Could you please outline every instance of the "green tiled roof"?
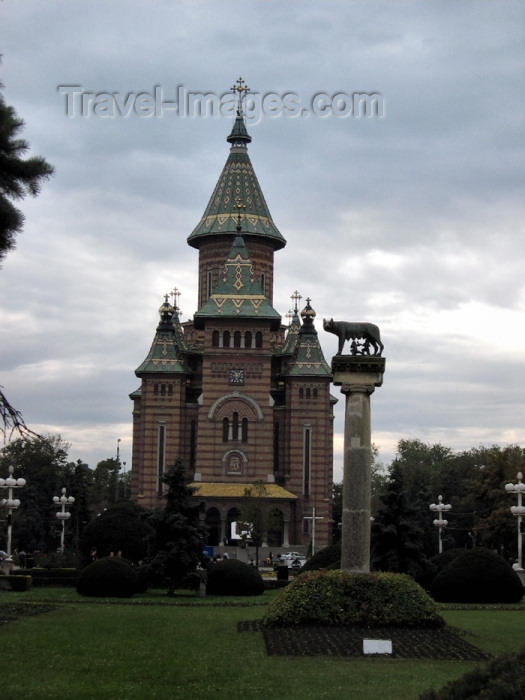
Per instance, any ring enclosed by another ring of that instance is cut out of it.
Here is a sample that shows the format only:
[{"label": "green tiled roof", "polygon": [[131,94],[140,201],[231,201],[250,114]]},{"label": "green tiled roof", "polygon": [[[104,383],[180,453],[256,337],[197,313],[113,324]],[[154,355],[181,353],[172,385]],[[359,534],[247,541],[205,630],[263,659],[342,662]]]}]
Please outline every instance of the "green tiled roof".
[{"label": "green tiled roof", "polygon": [[187,239],[189,244],[198,249],[202,238],[218,234],[236,233],[239,211],[241,211],[243,232],[248,235],[261,236],[271,241],[276,250],[286,246],[286,241],[273,222],[270,213],[247,152],[246,144],[252,139],[247,133],[242,116],[237,116],[232,132],[227,138],[232,145],[228,158],[201,220]]},{"label": "green tiled roof", "polygon": [[307,305],[301,313],[303,322],[296,338],[292,358],[283,374],[286,376],[320,377],[318,376],[332,377],[331,369],[325,360],[319,341],[317,332],[314,325],[315,312],[310,305],[309,300],[307,300]]},{"label": "green tiled roof", "polygon": [[293,355],[295,351],[297,344],[298,339],[301,325],[296,309],[293,314],[292,321],[290,325],[282,347],[280,351],[282,355]]},{"label": "green tiled roof", "polygon": [[194,315],[194,322],[200,326],[203,319],[211,317],[221,317],[251,319],[270,319],[274,325],[280,325],[281,316],[271,305],[262,290],[259,280],[256,275],[242,236],[238,233],[230,250],[228,257],[218,281],[209,298]]},{"label": "green tiled roof", "polygon": [[167,301],[158,309],[161,317],[154,339],[147,357],[134,372],[139,377],[146,373],[187,373],[188,369],[184,360],[184,353],[189,351],[179,321],[177,311]]}]

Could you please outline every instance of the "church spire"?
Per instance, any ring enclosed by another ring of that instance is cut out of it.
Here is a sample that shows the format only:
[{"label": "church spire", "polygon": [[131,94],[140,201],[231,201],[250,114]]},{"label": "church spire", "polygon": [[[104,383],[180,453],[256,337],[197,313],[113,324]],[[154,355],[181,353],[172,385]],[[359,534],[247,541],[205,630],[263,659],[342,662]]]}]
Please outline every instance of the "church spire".
[{"label": "church spire", "polygon": [[[318,339],[318,335],[314,323],[316,313],[310,304],[311,300],[307,298],[306,305],[301,312],[302,323],[298,331],[293,350],[293,355],[282,376],[319,377],[323,376],[328,377],[332,376],[331,370],[325,359]],[[294,332],[297,333],[297,325],[294,325]],[[297,305],[296,310],[295,314],[297,314]]]},{"label": "church spire", "polygon": [[247,131],[244,119],[244,114],[242,105],[244,99],[249,91],[249,89],[242,77],[239,77],[235,85],[231,88],[238,99],[236,113],[236,118],[231,132],[226,140],[232,144],[232,148],[246,148],[247,144],[252,140]]},{"label": "church spire", "polygon": [[245,236],[252,236],[266,243],[275,251],[286,246],[286,241],[274,223],[249,157],[246,145],[252,140],[247,131],[242,104],[249,89],[240,77],[233,89],[237,98],[236,115],[233,127],[226,140],[232,145],[225,165],[201,219],[187,240],[190,246],[199,249],[207,242],[211,243],[225,234],[235,235],[237,231],[238,215],[241,207],[243,212],[242,216],[243,232]]}]

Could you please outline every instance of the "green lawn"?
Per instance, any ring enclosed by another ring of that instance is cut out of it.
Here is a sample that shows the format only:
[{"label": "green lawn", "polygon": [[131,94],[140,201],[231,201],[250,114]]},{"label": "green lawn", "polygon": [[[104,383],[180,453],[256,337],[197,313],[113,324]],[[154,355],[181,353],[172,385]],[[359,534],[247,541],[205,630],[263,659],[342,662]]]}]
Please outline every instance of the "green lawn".
[{"label": "green lawn", "polygon": [[[35,589],[28,593],[0,593],[0,606],[13,602],[52,599],[59,605],[57,610],[39,615],[24,617],[0,626],[0,697],[4,700],[26,698],[62,700],[113,699],[146,700],[150,698],[185,700],[207,699],[226,700],[349,698],[357,700],[410,700],[429,687],[438,687],[474,667],[475,663],[391,659],[387,658],[267,657],[261,633],[236,631],[237,621],[260,618],[265,606],[274,594],[266,592],[262,599],[234,599],[250,604],[244,607],[216,605],[228,599],[200,599],[185,595],[169,599],[158,593],[122,604],[81,598],[71,589]],[[516,650],[525,644],[525,610],[487,610],[456,610],[443,612],[449,624],[468,632],[468,641],[494,654]]]}]

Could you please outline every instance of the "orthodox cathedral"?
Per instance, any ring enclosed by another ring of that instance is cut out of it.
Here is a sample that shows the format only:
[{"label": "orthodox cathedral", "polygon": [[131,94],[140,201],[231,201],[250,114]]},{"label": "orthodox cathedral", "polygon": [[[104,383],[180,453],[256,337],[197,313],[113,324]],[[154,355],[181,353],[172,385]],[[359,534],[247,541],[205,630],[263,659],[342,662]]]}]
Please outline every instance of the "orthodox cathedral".
[{"label": "orthodox cathedral", "polygon": [[208,545],[230,543],[246,490],[255,487],[270,524],[264,541],[272,548],[311,544],[314,535],[316,550],[331,543],[331,506],[333,475],[333,407],[336,400],[330,393],[332,374],[321,349],[314,321],[316,315],[308,299],[303,310],[298,309],[299,294],[292,295],[295,307],[287,325],[273,305],[274,253],[287,244],[274,223],[248,155],[249,134],[246,129],[240,97],[236,119],[227,140],[231,145],[226,163],[203,215],[186,242],[198,251],[198,307],[191,321],[180,322],[176,299],[170,304],[168,295],[159,310],[160,318],[149,353],[134,372],[142,384],[130,397],[133,402],[132,500],[150,509],[163,504],[163,474],[179,457],[183,462],[208,529]]}]

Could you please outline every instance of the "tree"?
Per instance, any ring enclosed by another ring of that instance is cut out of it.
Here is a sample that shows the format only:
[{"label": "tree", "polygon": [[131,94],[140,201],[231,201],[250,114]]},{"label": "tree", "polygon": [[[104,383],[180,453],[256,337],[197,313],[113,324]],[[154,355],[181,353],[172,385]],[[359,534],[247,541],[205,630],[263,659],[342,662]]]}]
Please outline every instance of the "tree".
[{"label": "tree", "polygon": [[109,556],[112,552],[116,555],[121,551],[121,556],[136,563],[144,559],[147,543],[147,539],[152,533],[152,529],[145,519],[146,511],[138,505],[128,501],[111,505],[101,513],[95,516],[84,529],[80,545],[83,562],[87,563],[92,549],[96,547],[98,558]]},{"label": "tree", "polygon": [[154,531],[149,541],[148,554],[145,564],[149,573],[168,577],[170,581],[168,595],[174,595],[175,589],[186,575],[194,570],[203,559],[203,549],[206,539],[206,530],[200,521],[200,506],[192,505],[191,498],[196,490],[187,485],[186,470],[182,461],[178,458],[163,477],[163,481],[168,487],[165,508],[155,509],[148,518],[148,522]]},{"label": "tree", "polygon": [[75,552],[78,556],[79,549],[79,545],[84,529],[91,519],[92,515],[92,511],[90,503],[90,490],[93,479],[93,471],[82,460],[78,459],[76,463],[69,463],[68,468],[70,472],[70,477],[69,481],[70,489],[70,493],[75,499],[74,504],[70,507],[71,519],[71,529],[74,533]]},{"label": "tree", "polygon": [[[54,168],[39,156],[24,160],[22,156],[29,148],[29,143],[17,137],[24,125],[23,120],[18,117],[14,109],[6,104],[0,92],[0,263],[8,252],[14,248],[16,235],[21,232],[24,220],[23,214],[10,201],[22,199],[28,194],[35,196],[39,193],[41,184],[53,174]],[[0,389],[0,429],[4,437],[11,436],[15,430],[23,437],[40,437],[27,427],[20,412],[11,405],[4,393]]]},{"label": "tree", "polygon": [[450,547],[463,547],[472,543],[469,535],[475,527],[470,491],[478,469],[476,465],[477,461],[469,452],[456,454],[449,448],[438,443],[429,445],[415,439],[399,441],[396,456],[391,466],[399,468],[402,475],[406,501],[416,510],[416,518],[420,527],[425,532],[424,541],[427,556],[435,555],[437,531],[432,525],[434,516],[429,509],[430,504],[437,501],[438,496],[442,495],[446,503],[452,504],[452,509],[448,514],[449,525],[444,532],[444,536],[448,541]]},{"label": "tree", "polygon": [[120,483],[121,475],[118,474],[121,467],[120,461],[115,458],[108,458],[98,463],[93,473],[93,477],[91,498],[93,508],[98,512],[119,501],[123,491]]},{"label": "tree", "polygon": [[0,434],[5,438],[11,438],[15,432],[24,437],[41,437],[39,435],[27,427],[21,413],[11,405],[0,386]]},{"label": "tree", "polygon": [[17,496],[22,504],[13,514],[13,547],[30,551],[37,550],[42,551],[55,550],[60,542],[60,531],[53,497],[59,495],[61,487],[65,487],[70,491],[70,482],[71,472],[67,464],[67,455],[70,445],[64,442],[59,435],[49,435],[44,437],[18,438],[3,448],[0,453],[0,472],[7,472],[8,466],[14,466],[14,478],[25,478],[27,483]]},{"label": "tree", "polygon": [[505,490],[505,485],[510,482],[516,483],[516,476],[519,471],[524,471],[524,456],[521,447],[517,445],[509,445],[504,448],[497,446],[472,450],[477,466],[476,475],[469,492],[470,507],[475,513],[475,530],[476,544],[496,550],[507,558],[515,558],[517,546],[517,522],[510,510],[511,506],[517,505],[516,495],[509,495]]},{"label": "tree", "polygon": [[241,502],[239,519],[237,520],[241,532],[249,532],[252,541],[256,549],[255,559],[257,570],[259,563],[259,549],[263,544],[266,533],[274,527],[274,519],[273,512],[268,509],[268,490],[266,484],[261,481],[256,481],[252,486],[245,488]]},{"label": "tree", "polygon": [[372,527],[372,566],[377,570],[408,574],[417,579],[431,566],[425,554],[422,539],[422,531],[418,524],[416,512],[410,505],[405,495],[402,472],[398,465],[394,465],[391,470],[386,492],[381,498],[382,506],[376,513]]},{"label": "tree", "polygon": [[22,158],[29,149],[29,144],[18,136],[24,125],[24,121],[18,117],[13,107],[7,105],[0,92],[0,262],[7,253],[14,248],[16,235],[21,232],[24,221],[23,213],[13,205],[12,200],[16,201],[25,198],[28,194],[34,196],[38,195],[43,181],[48,179],[54,173],[54,169],[42,156],[34,156],[26,159]]}]

